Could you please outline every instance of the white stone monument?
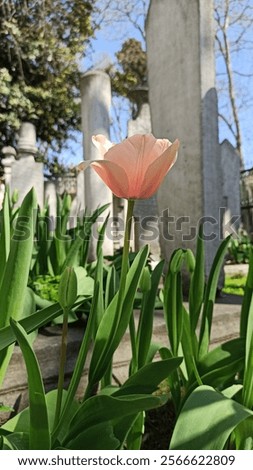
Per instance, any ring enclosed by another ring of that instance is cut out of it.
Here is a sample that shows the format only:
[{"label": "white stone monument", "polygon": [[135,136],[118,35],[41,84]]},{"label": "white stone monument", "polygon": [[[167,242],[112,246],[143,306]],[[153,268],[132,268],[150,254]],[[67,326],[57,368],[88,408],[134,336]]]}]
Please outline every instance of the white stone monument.
[{"label": "white stone monument", "polygon": [[[99,152],[92,143],[92,135],[103,134],[109,139],[110,119],[111,91],[110,78],[105,72],[95,70],[84,74],[81,78],[81,92],[82,102],[81,106],[82,118],[83,146],[84,154],[84,160],[95,160],[101,158]],[[112,215],[113,206],[112,205],[113,198],[110,190],[99,177],[92,168],[88,168],[84,174],[85,206],[90,214],[100,206],[109,203],[111,204],[109,211]],[[94,228],[94,238],[90,254],[91,258],[95,257],[95,251],[96,245],[95,240],[97,237],[97,228],[102,225],[108,214],[108,210],[100,216],[98,223]],[[113,254],[113,237],[108,229],[103,246],[104,254]],[[79,192],[83,191],[79,187]]]},{"label": "white stone monument", "polygon": [[223,218],[223,236],[226,237],[231,233],[232,234],[236,233],[240,226],[241,220],[240,186],[240,159],[236,150],[228,140],[224,140],[221,145],[221,157],[223,181],[223,205],[224,209]]},{"label": "white stone monument", "polygon": [[26,122],[21,125],[18,142],[17,149],[18,160],[13,161],[12,165],[11,182],[11,191],[18,190],[19,197],[18,204],[20,204],[30,189],[34,187],[37,197],[38,203],[42,208],[44,204],[44,187],[43,164],[42,162],[35,161],[35,156],[37,155],[38,151],[36,143],[36,133],[35,126],[28,122]]},{"label": "white stone monument", "polygon": [[181,143],[178,160],[159,190],[157,198],[161,225],[161,244],[163,253],[168,260],[174,248],[182,247],[195,249],[196,237],[196,228],[200,222],[204,223],[204,230],[206,241],[206,272],[208,273],[221,237],[222,230],[219,212],[222,202],[222,177],[220,148],[218,140],[217,100],[215,86],[213,9],[213,0],[151,0],[147,22],[147,45],[149,96],[151,109],[152,131],[156,138],[179,139]]}]

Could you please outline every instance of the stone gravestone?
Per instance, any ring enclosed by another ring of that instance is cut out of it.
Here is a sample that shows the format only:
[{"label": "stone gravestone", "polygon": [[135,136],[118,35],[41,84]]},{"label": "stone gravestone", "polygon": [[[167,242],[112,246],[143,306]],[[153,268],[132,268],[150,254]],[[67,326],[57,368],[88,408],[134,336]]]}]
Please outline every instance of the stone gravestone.
[{"label": "stone gravestone", "polygon": [[[150,251],[152,260],[157,261],[160,259],[159,231],[158,222],[158,211],[156,195],[148,199],[142,200],[137,200],[134,207],[135,225],[135,248],[136,250],[140,249],[143,245],[148,244],[150,245]],[[133,119],[128,122],[128,135],[129,137],[135,134],[146,134],[151,133],[151,125],[150,108],[148,103],[143,103],[139,111],[137,118]]]},{"label": "stone gravestone", "polygon": [[168,259],[175,248],[182,247],[195,249],[196,239],[196,228],[200,222],[204,223],[204,232],[206,236],[206,272],[208,273],[215,253],[219,244],[222,230],[219,212],[222,196],[222,176],[220,150],[218,139],[217,97],[215,87],[214,41],[213,18],[213,4],[211,0],[151,0],[147,21],[147,45],[149,96],[151,110],[152,132],[158,138],[179,139],[181,143],[178,160],[159,190],[157,197],[160,219],[160,237],[163,254]]},{"label": "stone gravestone", "polygon": [[18,204],[20,204],[30,189],[34,187],[37,197],[38,203],[42,208],[44,204],[44,186],[43,163],[35,161],[35,156],[37,155],[38,151],[36,143],[36,131],[33,124],[26,122],[21,125],[17,148],[18,160],[14,160],[12,164],[11,181],[11,191],[18,190],[19,197]]},{"label": "stone gravestone", "polygon": [[[103,134],[109,139],[110,119],[111,91],[110,77],[105,73],[99,70],[95,70],[84,74],[81,78],[82,116],[83,148],[84,152],[84,160],[95,160],[101,158],[99,152],[92,143],[92,135]],[[112,193],[92,168],[88,168],[84,173],[84,183],[85,206],[90,214],[100,206],[110,202],[111,205],[109,210],[112,214]],[[109,223],[103,246],[104,254],[113,254],[113,238],[110,232],[110,225]],[[108,210],[101,215],[98,223],[94,227],[94,238],[90,253],[91,258],[95,257],[96,242],[94,243],[97,236],[97,230],[102,224],[108,214]],[[83,184],[80,176],[78,184]],[[83,192],[79,188],[79,193]]]},{"label": "stone gravestone", "polygon": [[221,145],[221,158],[223,181],[223,206],[224,210],[223,219],[223,235],[224,237],[237,232],[240,226],[241,220],[240,186],[240,159],[238,154],[232,144],[228,140],[224,140]]}]

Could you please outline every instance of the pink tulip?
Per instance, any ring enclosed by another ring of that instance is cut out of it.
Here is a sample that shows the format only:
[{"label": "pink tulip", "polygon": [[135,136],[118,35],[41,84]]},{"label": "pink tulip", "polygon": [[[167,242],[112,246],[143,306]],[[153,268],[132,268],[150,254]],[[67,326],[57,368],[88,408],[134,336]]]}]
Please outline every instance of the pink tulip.
[{"label": "pink tulip", "polygon": [[172,144],[168,139],[157,139],[151,134],[142,135],[138,134],[124,140],[122,143],[114,145],[104,135],[97,135],[92,137],[92,141],[99,151],[102,158],[101,160],[85,161],[78,165],[78,170],[86,169],[88,165],[92,166],[97,173],[105,183],[117,197],[129,199],[146,199],[150,197],[157,191],[165,176],[175,163],[179,146],[179,141],[175,140]]}]

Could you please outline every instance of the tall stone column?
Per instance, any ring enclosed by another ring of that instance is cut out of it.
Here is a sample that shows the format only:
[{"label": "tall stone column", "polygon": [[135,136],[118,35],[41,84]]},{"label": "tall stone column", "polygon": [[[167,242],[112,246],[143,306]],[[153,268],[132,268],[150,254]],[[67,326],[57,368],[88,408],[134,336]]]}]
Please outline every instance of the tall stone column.
[{"label": "tall stone column", "polygon": [[11,191],[18,190],[19,196],[18,204],[20,204],[30,189],[34,186],[37,196],[38,203],[42,208],[44,204],[44,186],[43,163],[35,161],[35,156],[37,155],[38,151],[36,143],[36,130],[33,124],[26,122],[21,124],[17,148],[18,160],[14,161],[12,165],[11,187]]},{"label": "tall stone column", "polygon": [[168,259],[175,248],[182,247],[195,249],[196,241],[196,228],[200,222],[204,223],[206,255],[206,272],[208,273],[217,248],[219,244],[222,231],[219,210],[222,198],[222,177],[220,147],[218,141],[218,126],[217,99],[215,87],[214,40],[213,17],[213,0],[151,0],[147,23],[147,44],[149,95],[153,133],[158,138],[168,138],[172,141],[178,137],[181,143],[177,163],[169,173],[159,191],[157,196],[161,225],[161,242],[163,253]]},{"label": "tall stone column", "polygon": [[[101,71],[95,70],[84,74],[81,78],[81,96],[82,100],[81,104],[82,122],[83,142],[84,160],[96,160],[101,158],[98,151],[92,143],[92,135],[103,134],[109,139],[110,125],[111,86],[109,76]],[[112,194],[110,190],[98,176],[93,169],[89,168],[84,172],[84,182],[85,206],[90,214],[100,206],[109,203],[111,204],[109,211],[112,215]],[[103,247],[105,254],[113,254],[113,240],[108,227]],[[94,238],[91,250],[90,256],[95,258],[95,240],[97,236],[97,230],[102,224],[108,214],[108,210],[101,215],[98,223],[94,228]]]}]

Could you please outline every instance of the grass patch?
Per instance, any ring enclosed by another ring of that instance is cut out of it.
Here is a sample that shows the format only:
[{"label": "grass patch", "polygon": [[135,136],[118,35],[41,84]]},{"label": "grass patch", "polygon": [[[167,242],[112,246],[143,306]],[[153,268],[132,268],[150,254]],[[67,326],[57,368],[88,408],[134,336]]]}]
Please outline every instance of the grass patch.
[{"label": "grass patch", "polygon": [[228,276],[225,277],[225,285],[223,289],[223,293],[227,294],[231,294],[243,296],[244,294],[244,290],[246,282],[247,277],[243,275],[237,274],[236,275]]}]

